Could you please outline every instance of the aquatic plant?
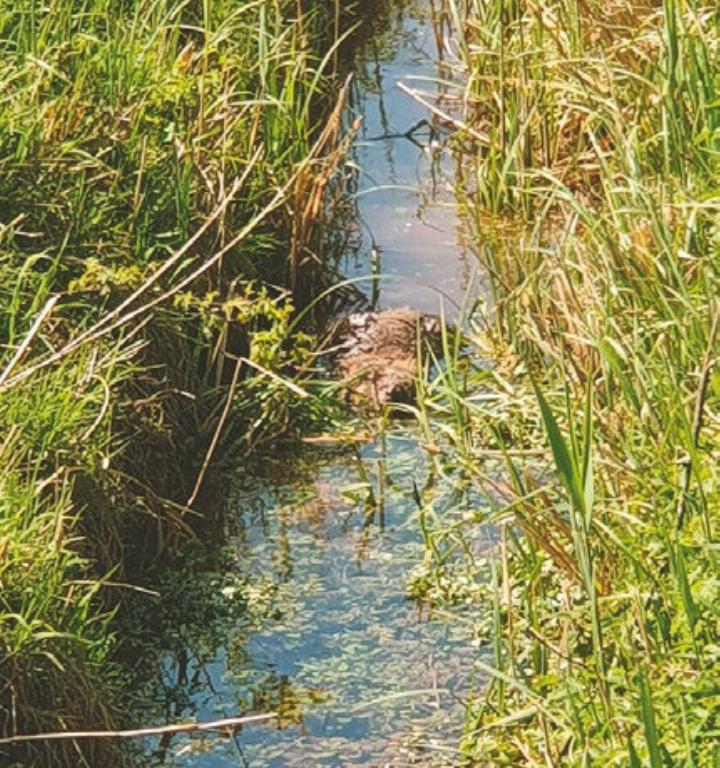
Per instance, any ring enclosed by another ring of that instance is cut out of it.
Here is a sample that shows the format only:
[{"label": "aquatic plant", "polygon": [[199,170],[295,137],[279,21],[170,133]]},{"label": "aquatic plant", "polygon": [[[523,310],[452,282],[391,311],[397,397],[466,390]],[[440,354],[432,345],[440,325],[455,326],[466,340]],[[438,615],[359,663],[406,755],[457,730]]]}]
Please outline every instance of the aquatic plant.
[{"label": "aquatic plant", "polygon": [[[465,129],[455,139],[464,168],[459,200],[493,287],[493,306],[476,314],[467,338],[491,365],[451,366],[464,388],[451,387],[445,372],[421,399],[423,424],[452,413],[443,430],[445,458],[460,465],[497,508],[487,522],[498,527],[501,541],[487,559],[494,577],[485,587],[484,606],[493,608],[494,624],[483,628],[493,662],[468,716],[464,752],[470,765],[716,765],[720,759],[717,743],[717,474],[714,469],[717,449],[718,241],[718,11],[714,4],[682,0],[628,3],[447,0],[434,6],[448,58],[465,77]],[[438,521],[432,537],[446,537]]]},{"label": "aquatic plant", "polygon": [[[4,434],[0,454],[0,736],[48,730],[109,726],[117,715],[123,681],[113,661],[113,616],[123,592],[142,580],[143,564],[187,535],[199,523],[192,507],[207,468],[197,457],[209,458],[228,427],[248,422],[247,399],[254,398],[253,419],[283,416],[262,431],[272,435],[289,422],[277,401],[302,391],[289,381],[303,342],[293,352],[289,316],[324,266],[321,220],[346,143],[340,115],[345,92],[333,73],[341,6],[276,0],[239,4],[222,0],[109,4],[91,0],[46,4],[33,1],[0,5],[0,339],[0,422]],[[121,765],[121,758],[108,740],[10,748],[0,742],[1,759],[29,765]]]}]

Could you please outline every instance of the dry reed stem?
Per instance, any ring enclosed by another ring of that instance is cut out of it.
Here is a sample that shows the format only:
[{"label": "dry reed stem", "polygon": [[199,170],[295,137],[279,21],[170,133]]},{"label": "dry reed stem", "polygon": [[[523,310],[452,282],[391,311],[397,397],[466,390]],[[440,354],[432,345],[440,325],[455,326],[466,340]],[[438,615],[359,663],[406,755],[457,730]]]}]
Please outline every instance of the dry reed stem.
[{"label": "dry reed stem", "polygon": [[197,477],[191,494],[186,503],[186,507],[191,508],[196,499],[201,487],[206,473],[219,440],[221,432],[229,414],[243,361],[243,358],[238,358],[234,369],[232,378],[223,409],[209,446],[204,458],[201,469]]},{"label": "dry reed stem", "polygon": [[487,145],[491,144],[490,137],[485,133],[477,130],[466,123],[458,119],[451,116],[408,87],[402,82],[398,82],[397,87],[411,98],[427,109],[432,113],[448,124],[477,140],[480,144]]},{"label": "dry reed stem", "polygon": [[27,334],[6,366],[0,375],[0,389],[10,375],[12,371],[22,358],[31,344],[43,323],[50,315],[59,298],[58,294],[49,298],[36,318]]},{"label": "dry reed stem", "polygon": [[19,735],[0,739],[0,745],[45,741],[72,740],[106,738],[143,738],[155,735],[168,735],[198,732],[232,730],[250,724],[265,722],[278,718],[277,713],[271,713],[239,717],[226,718],[209,722],[154,726],[136,729],[124,730],[60,732]]},{"label": "dry reed stem", "polygon": [[[695,401],[693,420],[691,429],[693,449],[697,450],[702,425],[704,406],[711,373],[717,360],[715,346],[720,326],[720,301],[716,300],[711,329],[707,348]],[[677,520],[676,525],[678,530],[682,528],[686,510],[687,497],[690,487],[692,477],[693,461],[692,457],[688,457],[683,466],[683,474],[680,493],[677,506]]]},{"label": "dry reed stem", "polygon": [[341,89],[335,106],[327,121],[326,125],[316,143],[315,157],[324,151],[328,152],[319,171],[314,172],[311,163],[305,163],[298,175],[293,192],[292,220],[290,244],[290,285],[294,289],[297,283],[298,268],[300,263],[300,251],[308,246],[312,241],[325,196],[326,191],[332,177],[349,148],[362,123],[362,118],[356,119],[345,136],[341,138],[342,118],[347,102],[348,94],[353,79],[350,74]]}]

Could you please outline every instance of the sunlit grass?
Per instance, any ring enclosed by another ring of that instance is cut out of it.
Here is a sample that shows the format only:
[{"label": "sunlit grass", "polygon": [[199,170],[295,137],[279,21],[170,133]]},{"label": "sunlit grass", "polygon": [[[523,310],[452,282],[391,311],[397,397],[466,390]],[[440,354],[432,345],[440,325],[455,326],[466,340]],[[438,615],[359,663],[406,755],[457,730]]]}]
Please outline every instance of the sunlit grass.
[{"label": "sunlit grass", "polygon": [[[470,339],[495,368],[472,373],[463,410],[464,422],[456,428],[457,458],[496,504],[501,543],[492,556],[497,581],[486,590],[496,609],[491,680],[474,705],[464,744],[469,761],[482,765],[715,765],[720,759],[717,746],[718,600],[717,518],[718,383],[714,372],[718,325],[718,148],[718,15],[714,4],[667,0],[663,2],[448,2],[444,17],[463,43],[448,43],[466,80],[466,121],[489,136],[486,144],[458,135],[457,145],[465,160],[462,205],[493,287],[493,308],[478,315]],[[454,389],[440,384],[426,401],[426,420],[458,399]],[[488,448],[507,452],[504,462],[486,458]]]},{"label": "sunlit grass", "polygon": [[[227,396],[238,395],[229,411],[245,423],[247,446],[287,429],[298,409],[296,389],[287,385],[308,342],[296,332],[289,344],[291,313],[323,266],[322,202],[347,144],[342,137],[340,84],[333,75],[341,4],[317,4],[313,10],[290,1],[103,3],[92,0],[44,4],[0,3],[0,342],[0,463],[0,729],[3,735],[80,727],[108,727],[116,715],[120,681],[112,661],[112,614],[128,578],[143,581],[136,568],[188,532],[196,516],[184,505],[201,479],[197,474]],[[0,753],[0,762],[17,756],[24,765],[120,765],[121,758],[107,741]],[[227,393],[237,355],[250,361],[242,371],[242,386]]]}]

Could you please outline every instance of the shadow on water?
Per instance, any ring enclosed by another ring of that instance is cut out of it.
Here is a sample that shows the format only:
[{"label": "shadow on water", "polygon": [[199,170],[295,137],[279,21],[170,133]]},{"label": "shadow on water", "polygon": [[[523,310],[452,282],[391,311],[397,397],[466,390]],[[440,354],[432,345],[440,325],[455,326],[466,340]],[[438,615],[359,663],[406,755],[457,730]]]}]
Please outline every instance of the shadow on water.
[{"label": "shadow on water", "polygon": [[[201,721],[272,711],[278,716],[270,725],[246,727],[227,737],[195,734],[147,741],[139,761],[143,765],[219,768],[227,766],[456,766],[466,698],[473,684],[473,662],[478,653],[472,634],[473,621],[460,608],[445,616],[427,615],[407,591],[411,575],[422,568],[425,546],[421,516],[433,514],[448,528],[484,504],[423,449],[421,437],[405,424],[395,423],[386,435],[346,452],[307,450],[302,456],[273,462],[251,477],[239,472],[223,503],[221,546],[199,546],[186,552],[186,563],[166,576],[161,599],[137,612],[134,650],[146,719],[160,722]],[[357,75],[352,110],[365,118],[354,160],[355,228],[343,269],[348,277],[383,275],[367,284],[368,302],[379,307],[411,306],[421,311],[437,312],[440,299],[450,317],[472,281],[453,201],[454,168],[444,125],[396,86],[401,81],[450,101],[438,79],[437,45],[425,2],[399,2],[370,18],[356,56]],[[476,547],[485,547],[480,525]]]}]

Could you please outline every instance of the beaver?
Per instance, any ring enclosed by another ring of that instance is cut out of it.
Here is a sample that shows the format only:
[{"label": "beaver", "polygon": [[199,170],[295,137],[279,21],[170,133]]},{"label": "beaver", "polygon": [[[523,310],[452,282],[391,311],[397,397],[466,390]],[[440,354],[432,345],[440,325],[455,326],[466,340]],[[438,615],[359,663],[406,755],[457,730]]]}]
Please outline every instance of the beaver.
[{"label": "beaver", "polygon": [[438,317],[424,314],[408,308],[370,312],[351,313],[340,322],[338,332],[340,343],[336,348],[335,369],[340,378],[347,382],[350,399],[362,401],[380,409],[391,402],[410,403],[414,400],[415,384],[420,368],[419,363],[423,350],[431,349],[438,355],[441,349],[441,323]]}]

